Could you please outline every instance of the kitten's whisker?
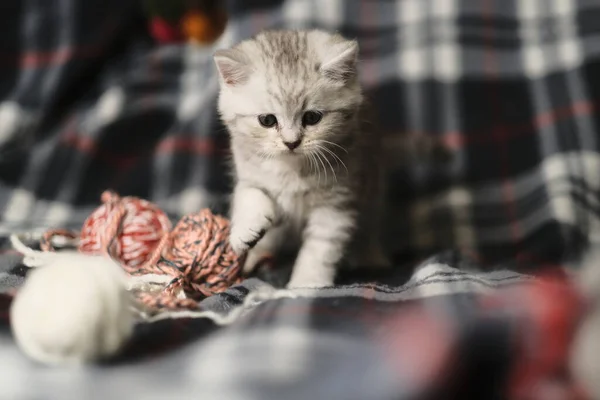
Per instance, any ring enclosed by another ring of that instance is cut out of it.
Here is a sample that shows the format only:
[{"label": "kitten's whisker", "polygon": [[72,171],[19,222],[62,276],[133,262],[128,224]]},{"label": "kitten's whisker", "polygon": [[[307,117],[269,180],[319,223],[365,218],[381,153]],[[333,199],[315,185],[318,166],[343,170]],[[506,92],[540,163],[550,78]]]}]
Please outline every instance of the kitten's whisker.
[{"label": "kitten's whisker", "polygon": [[[326,160],[329,165],[331,170],[334,177],[334,180],[337,184],[337,176],[335,172],[334,168],[329,160],[326,155],[321,153],[322,154],[324,159]],[[321,150],[325,150],[329,151],[329,150],[322,146],[318,145],[316,146]]]},{"label": "kitten's whisker", "polygon": [[325,178],[327,182],[328,176],[327,170],[325,164],[322,160],[321,157],[321,153],[318,151],[318,147],[314,153],[317,157],[317,158],[323,167],[323,170],[325,174]]},{"label": "kitten's whisker", "polygon": [[347,154],[348,154],[348,150],[347,150],[342,146],[336,143],[329,141],[321,139],[320,140],[321,142],[335,146],[339,148]]},{"label": "kitten's whisker", "polygon": [[263,150],[258,153],[258,154],[260,158],[266,161],[269,161],[273,159],[273,155],[268,153]]},{"label": "kitten's whisker", "polygon": [[[323,159],[329,164],[330,168],[330,170],[332,170],[334,176],[334,180],[336,180],[335,171],[334,173],[331,167],[331,164],[327,158],[327,157],[322,151],[320,147],[321,146],[317,146],[317,153],[319,154],[319,158],[322,159]],[[327,169],[325,165],[324,168],[327,175]]]},{"label": "kitten's whisker", "polygon": [[314,162],[312,154],[309,152],[307,153],[308,159],[310,163],[309,168],[310,166],[309,173],[310,174],[317,171],[313,171],[314,166]]},{"label": "kitten's whisker", "polygon": [[317,156],[313,153],[312,152],[313,159],[314,157],[315,165],[315,170],[317,171],[318,175],[318,186],[320,186],[321,176],[321,170],[318,165]]},{"label": "kitten's whisker", "polygon": [[311,168],[314,164],[314,169],[318,176],[318,185],[320,185],[320,171],[317,163],[316,158],[313,151],[311,150],[306,154],[308,154],[310,158],[311,164]]},{"label": "kitten's whisker", "polygon": [[322,149],[326,151],[334,157],[338,166],[341,164],[344,168],[346,171],[347,176],[349,173],[348,169],[346,165],[342,159],[334,152],[329,149],[325,147],[322,147]]},{"label": "kitten's whisker", "polygon": [[329,149],[324,146],[318,146],[320,149],[328,152],[328,154],[332,155],[334,158],[338,167],[340,166],[340,163],[341,159],[333,152]]}]

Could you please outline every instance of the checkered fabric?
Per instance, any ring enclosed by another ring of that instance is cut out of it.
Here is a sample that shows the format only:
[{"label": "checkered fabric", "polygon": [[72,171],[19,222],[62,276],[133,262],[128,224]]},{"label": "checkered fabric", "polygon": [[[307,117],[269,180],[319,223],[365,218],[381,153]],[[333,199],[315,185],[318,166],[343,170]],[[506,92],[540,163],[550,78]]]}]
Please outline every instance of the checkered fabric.
[{"label": "checkered fabric", "polygon": [[[211,56],[215,48],[225,47],[267,28],[319,27],[357,38],[361,46],[361,78],[377,112],[377,122],[386,132],[392,161],[390,165],[386,233],[391,250],[400,258],[428,255],[451,246],[475,253],[488,264],[509,259],[524,264],[554,262],[577,252],[586,240],[596,241],[598,233],[598,192],[600,185],[598,145],[600,84],[600,6],[596,0],[380,0],[296,0],[228,1],[229,28],[213,47],[157,46],[150,39],[140,4],[134,0],[38,1],[3,0],[0,15],[4,35],[0,45],[0,228],[1,232],[46,227],[79,227],[106,188],[155,201],[175,217],[208,206],[224,213],[230,186],[223,161],[227,158],[227,137],[215,111],[217,82]],[[446,157],[427,156],[413,150],[424,138],[444,150]],[[403,147],[409,154],[393,152]]]},{"label": "checkered fabric", "polygon": [[[534,305],[545,300],[527,293],[539,283],[527,274],[534,267],[556,265],[578,255],[584,246],[598,242],[600,230],[600,2],[589,0],[228,0],[229,23],[226,32],[213,47],[156,44],[150,37],[141,5],[136,0],[1,0],[0,9],[0,247],[6,248],[7,233],[50,228],[79,228],[106,189],[155,201],[174,218],[209,205],[215,212],[226,212],[230,184],[225,165],[228,153],[227,136],[216,114],[217,83],[211,53],[267,28],[320,27],[359,39],[361,50],[361,78],[376,112],[376,122],[386,133],[389,190],[385,219],[386,239],[397,264],[408,264],[451,247],[457,250],[422,262],[406,283],[401,268],[370,283],[347,276],[334,288],[299,292],[295,298],[279,298],[250,306],[244,315],[224,328],[203,317],[140,324],[127,350],[111,363],[77,370],[46,369],[28,361],[16,347],[8,329],[8,297],[0,297],[0,358],[7,367],[0,374],[0,399],[172,398],[265,399],[393,399],[440,398],[548,399],[546,389],[563,388],[564,398],[574,399],[562,349],[568,348],[571,322],[568,318],[548,327]],[[270,273],[203,301],[202,308],[225,315],[241,305],[250,291],[274,291]],[[27,272],[14,251],[0,253],[0,293],[20,285]],[[554,356],[536,358],[536,344],[549,337],[558,339],[548,346]],[[523,387],[539,391],[522,393]]]},{"label": "checkered fabric", "polygon": [[[175,318],[139,324],[130,343],[118,357],[102,365],[81,369],[44,368],[26,359],[12,343],[8,330],[7,311],[10,298],[0,297],[0,357],[7,366],[0,375],[0,398],[17,400],[37,398],[69,400],[93,399],[193,399],[373,399],[449,399],[576,400],[577,387],[568,374],[567,353],[579,312],[578,297],[566,282],[559,279],[532,279],[514,272],[468,273],[449,266],[465,267],[469,262],[447,254],[428,260],[418,267],[409,282],[395,287],[382,284],[353,284],[315,291],[306,290],[284,295],[261,281],[252,279],[201,302],[204,310],[225,317],[244,304],[245,311],[229,325],[218,326],[209,318]],[[248,303],[247,295],[259,292],[271,300]],[[0,282],[8,275],[24,275],[17,267],[0,273]],[[558,295],[563,300],[559,303],[551,303]]]}]

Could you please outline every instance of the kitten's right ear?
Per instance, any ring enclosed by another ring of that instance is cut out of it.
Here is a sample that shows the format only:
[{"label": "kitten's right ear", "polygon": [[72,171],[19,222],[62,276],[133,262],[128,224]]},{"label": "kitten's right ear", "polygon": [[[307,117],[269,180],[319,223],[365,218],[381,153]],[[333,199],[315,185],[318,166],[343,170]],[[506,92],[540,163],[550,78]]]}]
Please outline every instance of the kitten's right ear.
[{"label": "kitten's right ear", "polygon": [[358,44],[356,41],[344,40],[344,41],[331,45],[328,49],[326,58],[321,66],[321,70],[326,76],[334,81],[346,82],[356,75],[356,65],[358,53]]},{"label": "kitten's right ear", "polygon": [[222,49],[216,51],[213,57],[220,77],[223,83],[230,86],[236,86],[245,83],[249,77],[249,68],[246,57],[240,50],[234,49]]}]

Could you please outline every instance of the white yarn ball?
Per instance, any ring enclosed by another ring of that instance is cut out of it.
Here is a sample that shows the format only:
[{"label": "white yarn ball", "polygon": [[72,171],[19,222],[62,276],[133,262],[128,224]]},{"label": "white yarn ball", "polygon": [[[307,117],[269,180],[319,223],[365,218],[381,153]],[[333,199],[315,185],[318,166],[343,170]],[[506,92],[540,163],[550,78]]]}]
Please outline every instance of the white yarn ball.
[{"label": "white yarn ball", "polygon": [[25,354],[37,361],[48,364],[75,364],[96,361],[115,354],[130,336],[134,325],[133,300],[126,288],[126,277],[120,266],[110,259],[99,256],[91,256],[74,253],[64,253],[51,258],[47,264],[31,271],[23,286],[18,292],[11,306],[11,327],[17,343]]}]

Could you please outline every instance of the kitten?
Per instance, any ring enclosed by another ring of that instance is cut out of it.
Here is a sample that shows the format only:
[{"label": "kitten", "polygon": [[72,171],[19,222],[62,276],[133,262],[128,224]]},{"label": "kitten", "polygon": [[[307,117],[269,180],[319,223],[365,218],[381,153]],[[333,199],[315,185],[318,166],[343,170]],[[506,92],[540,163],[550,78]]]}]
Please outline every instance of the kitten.
[{"label": "kitten", "polygon": [[299,246],[299,250],[288,287],[321,287],[333,284],[337,268],[347,255],[349,264],[381,266],[388,265],[379,244],[379,217],[382,181],[380,162],[380,141],[375,132],[363,131],[360,126],[363,97],[357,74],[358,42],[347,40],[339,35],[317,30],[305,31],[266,31],[229,49],[219,50],[214,55],[220,83],[219,114],[230,132],[236,182],[232,198],[230,243],[237,253],[248,252],[245,270],[250,271],[262,257],[274,254],[285,245]]}]

